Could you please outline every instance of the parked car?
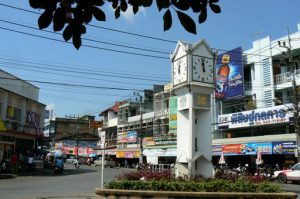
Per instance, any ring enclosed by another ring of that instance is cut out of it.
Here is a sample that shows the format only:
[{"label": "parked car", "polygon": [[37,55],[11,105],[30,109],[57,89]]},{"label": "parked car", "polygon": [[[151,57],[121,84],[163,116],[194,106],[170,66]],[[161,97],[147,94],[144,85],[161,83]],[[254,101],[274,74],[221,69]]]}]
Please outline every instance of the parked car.
[{"label": "parked car", "polygon": [[286,183],[288,181],[296,182],[300,182],[300,163],[296,163],[291,169],[284,170],[274,171],[274,175],[273,178],[278,180],[278,182],[282,183]]},{"label": "parked car", "polygon": [[[104,165],[106,167],[111,167],[109,168],[116,167],[116,161],[110,158],[105,158]],[[98,166],[102,166],[102,158],[100,158],[94,161],[94,165],[95,167]]]}]

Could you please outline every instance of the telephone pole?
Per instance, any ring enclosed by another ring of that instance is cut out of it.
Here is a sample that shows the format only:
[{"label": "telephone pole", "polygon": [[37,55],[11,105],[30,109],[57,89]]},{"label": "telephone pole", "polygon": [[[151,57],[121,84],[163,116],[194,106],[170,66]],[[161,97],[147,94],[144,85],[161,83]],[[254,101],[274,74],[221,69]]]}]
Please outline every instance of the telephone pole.
[{"label": "telephone pole", "polygon": [[[66,118],[75,119],[76,119],[76,143],[77,153],[76,157],[78,161],[79,158],[78,150],[79,144],[79,121],[80,117],[79,116],[75,117],[77,116],[73,116],[69,115],[71,116],[66,116]],[[74,134],[75,136],[75,133]]]},{"label": "telephone pole", "polygon": [[288,47],[285,42],[278,41],[278,46],[281,47],[285,48],[287,49],[287,53],[283,53],[283,55],[286,55],[287,59],[286,63],[290,68],[292,79],[292,96],[293,110],[294,122],[294,126],[296,138],[296,145],[295,156],[297,157],[297,161],[300,162],[299,151],[300,145],[299,147],[300,141],[300,128],[299,105],[299,101],[298,90],[296,80],[297,70],[291,51],[291,41],[289,29],[288,30]]},{"label": "telephone pole", "polygon": [[136,96],[139,96],[140,100],[139,98],[139,108],[140,116],[138,136],[139,140],[139,147],[140,151],[139,162],[141,164],[143,164],[143,148],[142,141],[143,143],[142,128],[143,120],[142,105],[142,95],[141,95],[137,92],[138,93],[134,92],[135,97]]}]

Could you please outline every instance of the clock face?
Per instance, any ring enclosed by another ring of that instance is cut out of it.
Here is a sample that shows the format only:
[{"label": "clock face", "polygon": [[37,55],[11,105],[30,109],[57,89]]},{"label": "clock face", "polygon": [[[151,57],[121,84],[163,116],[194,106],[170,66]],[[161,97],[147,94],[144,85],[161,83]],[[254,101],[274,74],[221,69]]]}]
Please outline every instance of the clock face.
[{"label": "clock face", "polygon": [[213,59],[204,57],[197,56],[193,56],[193,63],[192,67],[193,71],[192,77],[194,81],[196,81],[208,83],[213,83]]},{"label": "clock face", "polygon": [[176,60],[173,64],[173,84],[176,85],[181,83],[187,81],[187,58],[186,56]]}]

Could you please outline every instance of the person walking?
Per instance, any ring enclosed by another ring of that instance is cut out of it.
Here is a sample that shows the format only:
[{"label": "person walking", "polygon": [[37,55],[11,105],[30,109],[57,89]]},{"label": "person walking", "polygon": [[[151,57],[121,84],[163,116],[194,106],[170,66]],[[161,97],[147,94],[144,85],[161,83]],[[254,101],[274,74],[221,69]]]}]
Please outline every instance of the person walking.
[{"label": "person walking", "polygon": [[13,173],[18,173],[19,160],[19,156],[18,156],[17,152],[14,152],[11,158],[12,170]]}]

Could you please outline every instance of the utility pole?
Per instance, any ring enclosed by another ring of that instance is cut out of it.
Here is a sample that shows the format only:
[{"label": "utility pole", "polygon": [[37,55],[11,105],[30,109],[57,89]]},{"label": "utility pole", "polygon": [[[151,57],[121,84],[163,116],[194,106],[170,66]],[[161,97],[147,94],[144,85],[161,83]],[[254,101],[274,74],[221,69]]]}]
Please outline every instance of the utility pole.
[{"label": "utility pole", "polygon": [[72,119],[76,119],[76,143],[77,153],[76,158],[78,161],[79,157],[78,151],[79,143],[79,121],[80,117],[79,116],[75,117],[77,116],[73,116],[69,115],[71,116],[65,116],[68,118]]},{"label": "utility pole", "polygon": [[141,95],[137,92],[138,93],[134,92],[135,97],[136,96],[139,96],[140,100],[139,98],[139,107],[140,117],[138,137],[139,141],[139,147],[140,151],[139,162],[141,164],[143,164],[143,147],[142,143],[143,139],[142,132],[143,117],[142,108],[142,95]]},{"label": "utility pole", "polygon": [[299,107],[299,101],[298,90],[296,82],[297,68],[295,67],[295,63],[293,57],[291,53],[291,41],[289,29],[288,30],[288,47],[284,41],[283,42],[279,41],[278,42],[279,47],[282,47],[287,49],[287,54],[283,53],[283,55],[286,55],[288,59],[287,58],[287,63],[290,68],[292,79],[292,96],[293,110],[294,122],[294,126],[296,138],[296,145],[295,156],[297,157],[297,161],[300,162],[299,152],[300,136],[300,126]]}]

